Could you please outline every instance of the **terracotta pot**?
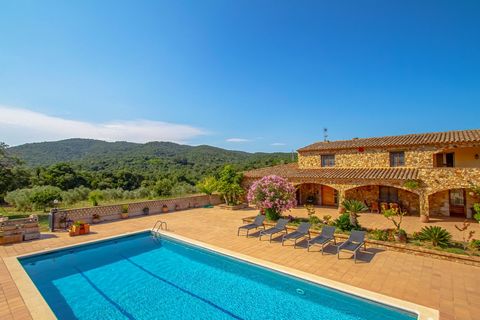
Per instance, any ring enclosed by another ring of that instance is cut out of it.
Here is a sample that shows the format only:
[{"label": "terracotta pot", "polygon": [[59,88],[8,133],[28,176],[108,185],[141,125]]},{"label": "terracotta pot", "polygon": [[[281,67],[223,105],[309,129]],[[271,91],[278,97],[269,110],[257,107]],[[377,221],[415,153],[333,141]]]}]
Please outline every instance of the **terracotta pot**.
[{"label": "terracotta pot", "polygon": [[122,219],[127,219],[128,217],[128,213],[122,213],[120,214],[121,218]]},{"label": "terracotta pot", "polygon": [[71,236],[76,236],[80,234],[80,226],[77,226],[73,225],[70,227],[69,234]]},{"label": "terracotta pot", "polygon": [[162,212],[164,213],[168,213],[169,211],[169,210],[168,206],[164,206],[163,208],[162,206]]},{"label": "terracotta pot", "polygon": [[84,230],[85,234],[91,233],[90,232],[90,225],[88,224],[84,224]]},{"label": "terracotta pot", "polygon": [[421,215],[420,217],[420,221],[423,223],[428,223],[429,221],[429,216],[425,215]]}]

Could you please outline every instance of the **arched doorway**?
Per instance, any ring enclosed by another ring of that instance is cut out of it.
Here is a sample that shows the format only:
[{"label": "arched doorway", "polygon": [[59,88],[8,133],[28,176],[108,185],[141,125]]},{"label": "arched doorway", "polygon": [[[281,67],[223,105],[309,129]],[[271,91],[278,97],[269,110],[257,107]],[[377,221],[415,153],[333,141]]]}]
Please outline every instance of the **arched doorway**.
[{"label": "arched doorway", "polygon": [[471,218],[473,214],[473,203],[477,200],[464,188],[454,188],[450,189],[438,191],[428,196],[429,206],[429,211],[430,215],[439,215],[455,217],[466,218]]},{"label": "arched doorway", "polygon": [[381,208],[381,204],[385,203],[389,205],[396,204],[403,210],[407,211],[409,215],[419,215],[420,211],[420,200],[419,195],[404,189],[386,185],[367,185],[345,190],[345,199],[353,199],[364,202],[369,208]]},{"label": "arched doorway", "polygon": [[309,203],[314,205],[329,206],[338,206],[338,194],[337,190],[331,187],[325,185],[314,183],[304,183],[297,186],[296,196],[298,205],[304,205]]}]

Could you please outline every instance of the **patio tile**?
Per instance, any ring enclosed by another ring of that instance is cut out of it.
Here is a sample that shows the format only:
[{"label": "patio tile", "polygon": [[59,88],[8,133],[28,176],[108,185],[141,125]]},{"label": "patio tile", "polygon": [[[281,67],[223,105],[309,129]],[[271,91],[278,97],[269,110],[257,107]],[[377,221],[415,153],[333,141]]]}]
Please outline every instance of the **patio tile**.
[{"label": "patio tile", "polygon": [[[166,214],[135,218],[92,226],[93,234],[71,238],[66,232],[57,232],[54,237],[45,237],[41,240],[0,247],[0,254],[2,258],[44,249],[85,242],[110,236],[150,228],[156,220],[166,220],[171,232],[213,245],[310,273],[397,298],[439,309],[441,314],[441,319],[463,320],[476,319],[480,313],[480,268],[456,263],[392,251],[378,251],[367,260],[355,264],[348,254],[341,256],[346,258],[338,261],[333,247],[332,253],[308,252],[303,248],[294,249],[293,246],[283,246],[277,242],[260,241],[255,237],[236,237],[236,229],[242,222],[242,218],[254,215],[256,210],[231,211],[215,209],[195,209]],[[0,265],[0,319],[30,319],[29,313],[2,259]],[[391,227],[389,221],[377,214],[365,214],[360,216],[360,224],[369,227]],[[418,231],[422,226],[417,217],[406,217],[405,226],[408,232]],[[336,210],[320,208],[316,210],[319,216],[326,214],[335,215]],[[453,222],[440,221],[441,226],[446,225],[449,230],[454,229]],[[292,215],[306,215],[305,209],[294,209]]]}]

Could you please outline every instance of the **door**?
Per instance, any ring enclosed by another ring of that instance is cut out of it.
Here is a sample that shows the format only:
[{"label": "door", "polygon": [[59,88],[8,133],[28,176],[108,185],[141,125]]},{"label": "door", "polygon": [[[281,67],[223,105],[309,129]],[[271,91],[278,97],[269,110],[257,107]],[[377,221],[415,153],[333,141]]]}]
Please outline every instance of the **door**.
[{"label": "door", "polygon": [[322,205],[325,206],[336,206],[338,201],[337,199],[336,190],[330,187],[322,185],[321,191],[322,193]]},{"label": "door", "polygon": [[465,189],[452,189],[449,193],[450,216],[461,217],[466,217],[466,212],[465,193]]}]

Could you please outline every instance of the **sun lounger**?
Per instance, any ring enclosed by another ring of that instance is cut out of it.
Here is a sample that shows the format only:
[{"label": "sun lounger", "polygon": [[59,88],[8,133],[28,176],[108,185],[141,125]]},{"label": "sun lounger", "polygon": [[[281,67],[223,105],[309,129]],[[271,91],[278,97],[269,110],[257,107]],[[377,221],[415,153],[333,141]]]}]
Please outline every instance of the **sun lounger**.
[{"label": "sun lounger", "polygon": [[337,253],[337,257],[339,258],[340,251],[342,250],[352,252],[354,255],[354,260],[356,263],[357,253],[363,244],[364,248],[366,251],[365,235],[365,231],[360,231],[352,230],[349,239],[344,242],[338,246]]},{"label": "sun lounger", "polygon": [[308,240],[307,249],[309,252],[309,248],[314,245],[320,245],[322,254],[323,256],[323,251],[324,247],[330,243],[332,240],[336,245],[336,241],[334,235],[336,227],[332,226],[323,226],[320,234],[314,238]]},{"label": "sun lounger", "polygon": [[297,240],[301,238],[307,237],[310,238],[310,233],[309,231],[311,224],[307,222],[302,222],[297,229],[297,230],[290,233],[286,234],[282,237],[282,246],[286,240],[294,240],[294,247],[296,247]]},{"label": "sun lounger", "polygon": [[250,230],[260,228],[266,229],[265,228],[263,224],[265,217],[264,215],[258,215],[253,222],[239,227],[237,233],[237,237],[238,235],[239,237],[241,229],[246,230],[246,237],[248,237],[249,233]]},{"label": "sun lounger", "polygon": [[286,226],[289,221],[288,219],[279,219],[274,227],[261,231],[260,232],[259,238],[261,241],[261,237],[264,235],[268,235],[270,236],[269,240],[271,243],[272,237],[273,235],[279,233],[287,233],[287,231]]}]

